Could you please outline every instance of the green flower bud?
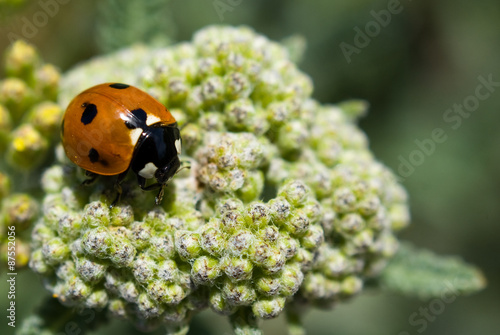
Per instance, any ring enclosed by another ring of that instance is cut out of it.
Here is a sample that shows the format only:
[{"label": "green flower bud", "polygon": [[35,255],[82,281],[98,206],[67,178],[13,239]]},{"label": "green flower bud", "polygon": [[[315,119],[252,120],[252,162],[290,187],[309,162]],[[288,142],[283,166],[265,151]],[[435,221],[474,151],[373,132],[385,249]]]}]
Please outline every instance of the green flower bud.
[{"label": "green flower bud", "polygon": [[197,285],[201,285],[208,284],[212,284],[216,278],[218,278],[221,274],[221,269],[218,260],[215,258],[206,256],[202,256],[195,260],[192,266],[191,273],[191,277]]},{"label": "green flower bud", "polygon": [[283,234],[283,235],[279,237],[277,246],[284,255],[287,260],[293,258],[296,254],[299,246],[299,242],[297,240],[286,234]]},{"label": "green flower bud", "polygon": [[47,263],[54,265],[58,264],[67,259],[70,254],[70,251],[67,245],[61,239],[56,237],[50,240],[45,244],[44,244],[42,248],[43,256]]},{"label": "green flower bud", "polygon": [[222,292],[225,300],[230,304],[234,306],[239,306],[250,305],[255,301],[256,297],[256,293],[252,286],[249,282],[245,281],[240,281],[234,282],[228,279],[223,282]]},{"label": "green flower bud", "polygon": [[32,90],[22,80],[15,78],[8,78],[0,81],[0,104],[4,105],[10,113],[12,119],[15,122],[19,121],[25,112],[30,108],[34,101],[34,94]]},{"label": "green flower bud", "polygon": [[277,223],[284,223],[288,218],[291,212],[291,206],[289,202],[287,201],[285,197],[281,196],[278,197],[270,200],[269,204],[270,210],[271,208],[271,213],[273,220]]},{"label": "green flower bud", "polygon": [[3,203],[3,224],[6,226],[15,226],[18,232],[22,231],[30,227],[30,226],[34,221],[37,217],[39,211],[39,207],[37,202],[33,198],[27,194],[14,194],[5,199]]},{"label": "green flower bud", "polygon": [[237,307],[230,304],[229,303],[222,292],[218,289],[212,289],[210,293],[209,302],[209,304],[212,310],[217,313],[223,315],[230,315],[234,313],[237,309]]},{"label": "green flower bud", "polygon": [[410,216],[408,208],[409,207],[405,204],[396,204],[398,205],[394,205],[390,208],[389,215],[391,222],[391,228],[396,231],[398,231],[405,227],[409,224],[410,220]]},{"label": "green flower bud", "polygon": [[83,221],[85,225],[92,228],[96,228],[102,226],[108,226],[110,221],[110,214],[109,207],[105,204],[99,201],[95,201],[88,204],[85,208],[84,220]]},{"label": "green flower bud", "polygon": [[221,225],[221,227],[225,232],[230,233],[245,225],[245,219],[244,215],[237,211],[228,211],[223,213],[220,221]]},{"label": "green flower bud", "polygon": [[244,258],[226,256],[221,259],[221,266],[226,275],[233,281],[241,281],[249,279],[252,277],[253,270],[254,268],[252,262],[248,259]]},{"label": "green flower bud", "polygon": [[251,247],[254,242],[254,236],[251,231],[244,230],[240,230],[228,238],[227,244],[226,248],[227,252],[233,256],[239,257],[248,255]]},{"label": "green flower bud", "polygon": [[283,227],[286,231],[295,236],[301,236],[305,234],[309,228],[310,224],[310,220],[305,212],[301,209],[296,209],[298,210],[293,211],[291,216],[284,222]]},{"label": "green flower bud", "polygon": [[82,226],[82,222],[81,217],[77,214],[72,213],[68,213],[68,214],[64,216],[59,220],[57,230],[58,234],[61,238],[70,240],[78,237],[80,233]]},{"label": "green flower bud", "polygon": [[137,250],[141,250],[149,246],[153,233],[153,229],[147,225],[140,222],[135,222],[130,226],[131,234],[130,238],[132,243]]},{"label": "green flower bud", "polygon": [[[199,122],[198,120],[200,128],[204,130],[209,132],[213,131],[220,132],[226,132],[225,125],[225,115],[219,112],[207,112],[200,116]],[[183,141],[185,136],[183,132]],[[197,135],[201,137],[201,133]]]},{"label": "green flower bud", "polygon": [[293,121],[286,124],[280,128],[278,132],[277,143],[279,149],[282,155],[286,158],[294,160],[298,157],[303,148],[303,143],[307,142],[309,135],[309,131],[302,122]]},{"label": "green flower bud", "polygon": [[135,260],[133,262],[133,274],[136,280],[140,283],[144,284],[152,282],[157,272],[157,264],[153,258],[149,257],[149,255],[143,253],[137,255]]},{"label": "green flower bud", "polygon": [[201,235],[201,242],[200,242],[202,249],[214,256],[221,256],[226,249],[226,240],[224,236],[218,228],[213,227],[209,227],[203,231]]},{"label": "green flower bud", "polygon": [[51,273],[52,272],[52,268],[45,260],[43,254],[42,249],[36,249],[33,253],[32,251],[29,261],[29,265],[32,270],[37,273],[41,275],[47,275]]},{"label": "green flower bud", "polygon": [[292,260],[300,264],[302,270],[305,272],[309,271],[312,267],[314,259],[314,254],[306,249],[304,248],[298,248],[296,253]]},{"label": "green flower bud", "polygon": [[175,246],[176,250],[181,258],[185,260],[191,260],[195,258],[199,255],[201,251],[200,238],[199,234],[188,231],[175,231]]},{"label": "green flower bud", "polygon": [[110,224],[114,226],[128,226],[133,222],[134,218],[134,214],[132,206],[128,205],[115,205],[110,211]]},{"label": "green flower bud", "polygon": [[187,307],[182,304],[178,304],[180,305],[172,305],[167,307],[163,315],[162,314],[163,320],[164,320],[168,323],[175,323],[173,324],[183,323],[187,317],[187,311],[188,313]]},{"label": "green flower bud", "polygon": [[175,255],[175,248],[174,241],[173,237],[169,234],[163,234],[160,236],[156,235],[151,237],[149,244],[150,246],[149,253],[151,256],[160,260],[165,258],[174,257]]},{"label": "green flower bud", "polygon": [[[30,254],[31,252],[29,244],[19,237],[17,237],[15,241],[15,265],[16,269],[20,269],[25,267],[28,263],[30,259]],[[10,260],[8,256],[12,250],[8,248],[12,245],[8,243],[4,243],[0,245],[1,259],[5,265]]]},{"label": "green flower bud", "polygon": [[127,317],[127,307],[126,302],[121,299],[113,299],[109,301],[108,305],[108,309],[111,315],[116,318],[121,319],[126,319]]},{"label": "green flower bud", "polygon": [[380,198],[373,194],[370,194],[361,199],[357,205],[357,209],[361,215],[367,217],[375,215],[379,210],[381,207],[381,203]]},{"label": "green flower bud", "polygon": [[35,72],[35,86],[36,92],[44,98],[51,101],[56,101],[58,93],[59,88],[60,74],[58,69],[54,66],[50,64],[45,64],[39,68]]},{"label": "green flower bud", "polygon": [[83,281],[83,280],[76,276],[70,278],[62,288],[61,291],[57,297],[62,304],[72,305],[78,302],[86,300],[92,292],[92,288]]},{"label": "green flower bud", "polygon": [[355,213],[345,214],[340,220],[337,221],[337,230],[341,233],[345,234],[349,234],[359,232],[365,228],[365,223],[362,217],[359,215]]},{"label": "green flower bud", "polygon": [[225,97],[230,100],[235,100],[248,98],[250,94],[252,89],[251,84],[248,78],[240,72],[231,72],[226,74],[223,78],[224,83],[225,87]]},{"label": "green flower bud", "polygon": [[256,302],[252,305],[252,310],[255,316],[264,319],[268,319],[273,318],[279,315],[285,306],[286,299],[283,297],[277,297],[273,298],[267,298],[261,299]]},{"label": "green flower bud", "polygon": [[363,286],[363,281],[359,278],[355,276],[349,276],[342,280],[340,288],[341,294],[349,296],[351,296],[360,292]]},{"label": "green flower bud", "polygon": [[368,104],[366,101],[362,100],[348,100],[339,104],[338,106],[343,112],[346,116],[354,120],[358,119],[364,116],[366,113],[368,109]]},{"label": "green flower bud", "polygon": [[107,269],[107,265],[93,261],[93,260],[84,257],[76,258],[76,269],[83,280],[87,282],[97,282],[104,278],[104,275]]},{"label": "green flower bud", "polygon": [[40,61],[39,55],[34,47],[23,40],[16,40],[5,53],[5,67],[7,76],[13,77],[17,77],[29,82],[32,80],[34,70],[38,65]]},{"label": "green flower bud", "polygon": [[304,236],[300,239],[300,242],[301,246],[310,251],[314,251],[317,250],[324,241],[324,236],[323,229],[318,225],[313,225],[309,227]]},{"label": "green flower bud", "polygon": [[301,293],[307,298],[313,300],[326,300],[334,298],[339,293],[340,289],[340,285],[332,285],[334,281],[331,281],[322,275],[318,273],[308,273],[304,279],[304,282],[301,288]]},{"label": "green flower bud", "polygon": [[186,294],[180,285],[174,284],[168,284],[163,282],[157,281],[153,281],[147,286],[147,291],[150,298],[159,303],[172,304],[178,304],[186,295]]},{"label": "green flower bud", "polygon": [[221,77],[217,76],[212,76],[205,79],[201,84],[201,91],[202,97],[204,101],[205,106],[209,106],[217,104],[222,102],[223,97],[224,93],[224,83]]},{"label": "green flower bud", "polygon": [[105,258],[108,254],[108,249],[112,246],[113,242],[113,237],[111,233],[107,231],[104,227],[97,227],[99,228],[90,229],[85,232],[82,239],[82,245],[86,253],[95,257],[100,258]]},{"label": "green flower bud", "polygon": [[357,199],[351,190],[347,188],[339,188],[334,191],[333,198],[333,203],[335,211],[339,213],[346,213],[354,210],[356,206]]},{"label": "green flower bud", "polygon": [[138,298],[137,307],[138,305],[138,312],[141,317],[145,319],[151,319],[159,317],[163,312],[164,308],[153,299],[149,297],[147,293],[141,293]]},{"label": "green flower bud", "polygon": [[187,98],[189,92],[189,88],[183,78],[178,78],[174,77],[169,79],[168,88],[169,95],[168,97],[168,101],[172,103],[174,105],[183,101]]},{"label": "green flower bud", "polygon": [[280,101],[278,102],[274,102],[268,105],[265,111],[268,119],[272,126],[277,127],[282,126],[285,122],[289,118],[292,111],[292,107],[288,101]]},{"label": "green flower bud", "polygon": [[199,126],[195,124],[191,123],[185,126],[182,130],[182,142],[183,148],[187,153],[191,154],[196,147],[198,146],[201,141],[201,134]]},{"label": "green flower bud", "polygon": [[256,201],[254,200],[258,199],[262,192],[264,187],[264,174],[260,171],[256,171],[254,172],[250,172],[246,177],[242,186],[237,190],[236,195],[244,201],[247,202]]},{"label": "green flower bud", "polygon": [[280,279],[282,278],[275,276],[266,276],[259,278],[256,283],[256,287],[259,293],[263,294],[267,296],[274,296],[280,293],[282,284],[281,280]]},{"label": "green flower bud", "polygon": [[32,233],[31,234],[31,243],[32,241],[34,247],[38,248],[40,247],[46,242],[51,239],[55,237],[55,233],[54,230],[41,222],[38,222],[33,229]]},{"label": "green flower bud", "polygon": [[256,111],[252,103],[249,99],[241,99],[230,103],[226,105],[224,112],[226,116],[226,125],[229,130],[240,131],[250,131],[254,122],[256,118]]},{"label": "green flower bud", "polygon": [[322,258],[320,261],[322,265],[322,272],[330,278],[336,278],[341,276],[346,273],[349,269],[349,264],[347,256],[342,252],[340,250],[326,247],[321,251]]},{"label": "green flower bud", "polygon": [[63,111],[61,107],[57,104],[50,102],[46,101],[36,105],[33,107],[27,116],[27,121],[35,127],[35,129],[39,131],[41,135],[48,139],[52,139],[58,136],[61,120],[63,115]]},{"label": "green flower bud", "polygon": [[43,174],[41,182],[43,190],[48,193],[59,193],[64,186],[64,181],[65,175],[63,167],[59,165],[56,165],[51,167]]},{"label": "green flower bud", "polygon": [[101,310],[107,306],[109,299],[107,292],[103,289],[100,290],[97,290],[92,292],[87,298],[85,302],[85,306],[88,308],[96,309],[97,310]]},{"label": "green flower bud", "polygon": [[291,180],[282,186],[278,192],[278,196],[282,196],[293,206],[299,206],[303,204],[306,200],[309,194],[309,190],[305,184],[299,181]]},{"label": "green flower bud", "polygon": [[301,286],[304,276],[303,271],[302,273],[300,264],[293,263],[285,266],[283,272],[280,274],[279,279],[281,284],[280,289],[280,294],[287,296],[291,296],[295,294]]},{"label": "green flower bud", "polygon": [[7,155],[7,161],[14,166],[24,170],[33,168],[40,164],[45,157],[45,155],[48,149],[48,142],[31,124],[25,124],[13,131],[11,142],[8,148]]}]

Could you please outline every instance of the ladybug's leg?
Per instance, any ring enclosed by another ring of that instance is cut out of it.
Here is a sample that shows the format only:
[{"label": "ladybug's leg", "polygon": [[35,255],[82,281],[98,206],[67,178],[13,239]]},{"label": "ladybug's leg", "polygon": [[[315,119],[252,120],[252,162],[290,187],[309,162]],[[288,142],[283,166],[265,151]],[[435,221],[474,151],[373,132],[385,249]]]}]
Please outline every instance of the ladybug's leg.
[{"label": "ladybug's leg", "polygon": [[85,179],[82,183],[82,185],[87,186],[91,185],[96,180],[99,175],[95,173],[89,171],[85,171],[85,176],[86,174],[87,179]]},{"label": "ladybug's leg", "polygon": [[114,186],[115,190],[117,193],[116,197],[110,206],[110,208],[114,207],[117,204],[121,197],[122,192],[122,188],[121,184],[124,180],[128,172],[128,170],[127,170],[118,175],[118,176]]},{"label": "ladybug's leg", "polygon": [[158,183],[156,183],[146,186],[146,179],[138,175],[137,174],[138,181],[141,188],[141,189],[146,191],[153,190],[159,188],[161,189],[156,197],[155,202],[158,206],[160,204],[163,197],[164,191],[164,184]]}]

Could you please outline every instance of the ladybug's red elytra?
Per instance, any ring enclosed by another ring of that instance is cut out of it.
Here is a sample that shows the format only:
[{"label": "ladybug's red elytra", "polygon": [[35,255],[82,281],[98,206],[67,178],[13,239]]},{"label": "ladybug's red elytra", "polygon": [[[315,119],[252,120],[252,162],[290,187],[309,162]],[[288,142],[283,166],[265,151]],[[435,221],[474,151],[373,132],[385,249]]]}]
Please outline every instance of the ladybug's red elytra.
[{"label": "ladybug's red elytra", "polygon": [[[142,90],[129,85],[118,83],[105,83],[90,88],[77,95],[67,107],[61,126],[62,141],[66,154],[72,162],[86,170],[91,178],[83,183],[90,183],[99,175],[118,175],[116,186],[118,194],[116,202],[121,194],[121,183],[131,168],[137,176],[138,182],[143,190],[160,189],[156,199],[156,205],[161,202],[164,186],[179,170],[181,163],[178,156],[181,151],[181,137],[175,118],[162,104]],[[146,186],[146,180],[155,178],[156,182]]]}]

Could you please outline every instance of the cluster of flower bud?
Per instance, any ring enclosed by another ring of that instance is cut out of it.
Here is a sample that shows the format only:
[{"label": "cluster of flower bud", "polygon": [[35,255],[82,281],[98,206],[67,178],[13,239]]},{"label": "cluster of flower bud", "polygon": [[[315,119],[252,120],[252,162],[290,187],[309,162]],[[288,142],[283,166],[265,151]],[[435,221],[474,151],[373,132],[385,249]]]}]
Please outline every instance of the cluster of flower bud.
[{"label": "cluster of flower bud", "polygon": [[[60,75],[57,69],[50,64],[43,63],[34,47],[20,40],[15,42],[7,49],[3,66],[6,77],[0,80],[0,241],[1,261],[6,263],[8,255],[15,255],[16,268],[21,268],[28,263],[29,255],[29,244],[24,233],[36,218],[38,211],[38,202],[30,195],[23,193],[27,189],[34,190],[37,186],[40,172],[35,169],[46,161],[52,152],[51,148],[57,137],[62,112],[62,108],[56,103]],[[16,236],[15,243],[11,240],[8,244],[6,229],[13,226]]]},{"label": "cluster of flower bud", "polygon": [[40,165],[44,160],[51,145],[57,137],[59,127],[63,109],[56,103],[60,74],[54,65],[43,63],[34,47],[19,39],[12,44],[6,52],[5,59],[5,72],[7,77],[0,80],[0,153],[12,169],[30,170]]},{"label": "cluster of flower bud", "polygon": [[[32,235],[33,251],[30,263],[31,268],[43,277],[45,285],[64,305],[102,309],[107,308],[114,316],[133,320],[139,328],[149,329],[160,324],[184,326],[194,312],[207,307],[223,315],[233,314],[241,307],[249,306],[256,317],[273,318],[283,310],[286,301],[298,291],[306,273],[312,269],[314,258],[325,238],[320,223],[322,216],[321,208],[306,185],[299,181],[287,181],[280,187],[276,196],[267,202],[257,201],[246,203],[235,197],[222,197],[217,200],[214,216],[205,219],[189,200],[174,199],[163,207],[153,207],[152,197],[148,211],[134,204],[141,195],[126,191],[135,187],[132,177],[124,182],[124,201],[110,209],[111,195],[106,195],[103,187],[95,184],[83,192],[78,186],[78,178],[82,175],[76,168],[59,163],[47,170],[41,180],[46,195],[42,203],[43,218],[36,223]],[[172,188],[177,189],[192,178],[193,172],[175,179]]]}]

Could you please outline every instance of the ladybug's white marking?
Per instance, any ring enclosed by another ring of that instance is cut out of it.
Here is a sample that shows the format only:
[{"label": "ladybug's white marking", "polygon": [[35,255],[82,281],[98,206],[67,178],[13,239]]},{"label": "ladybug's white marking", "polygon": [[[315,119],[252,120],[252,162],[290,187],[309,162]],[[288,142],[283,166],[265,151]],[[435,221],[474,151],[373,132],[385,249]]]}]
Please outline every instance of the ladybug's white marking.
[{"label": "ladybug's white marking", "polygon": [[148,115],[146,121],[146,125],[149,126],[153,124],[157,123],[161,121],[157,116],[153,115],[149,114],[151,115]]},{"label": "ladybug's white marking", "polygon": [[157,169],[156,165],[154,163],[150,162],[148,163],[147,163],[143,169],[138,172],[139,175],[147,179],[149,179],[153,178]]},{"label": "ladybug's white marking", "polygon": [[177,139],[175,142],[175,147],[178,154],[182,153],[181,152],[181,143],[180,139]]},{"label": "ladybug's white marking", "polygon": [[131,142],[132,146],[136,147],[135,146],[143,132],[143,129],[141,128],[137,128],[130,130],[130,134]]}]

